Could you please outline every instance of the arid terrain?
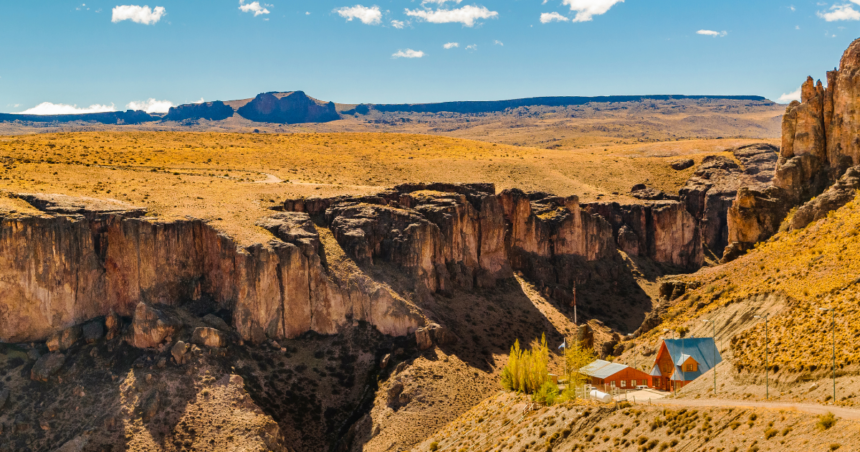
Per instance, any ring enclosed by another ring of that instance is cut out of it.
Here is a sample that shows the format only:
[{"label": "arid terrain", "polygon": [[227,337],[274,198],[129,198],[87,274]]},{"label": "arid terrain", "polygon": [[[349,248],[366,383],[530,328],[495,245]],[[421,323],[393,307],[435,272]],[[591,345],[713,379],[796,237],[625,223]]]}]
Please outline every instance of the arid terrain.
[{"label": "arid terrain", "polygon": [[[770,397],[781,402],[827,403],[826,317],[816,303],[826,297],[847,327],[837,334],[847,345],[853,336],[851,301],[856,299],[856,201],[830,212],[828,204],[809,208],[813,225],[782,226],[756,246],[742,247],[737,225],[747,220],[735,203],[748,183],[760,190],[782,181],[773,169],[785,166],[782,106],[767,101],[688,99],[517,108],[481,113],[359,112],[359,105],[311,104],[321,118],[336,108],[342,119],[296,124],[254,122],[239,116],[122,125],[7,122],[0,124],[0,251],[0,341],[0,450],[281,450],[285,451],[504,450],[782,450],[794,443],[816,450],[845,450],[857,441],[856,419],[841,416],[823,429],[819,413],[755,406],[721,406],[717,400],[763,402],[762,328],[754,315],[771,314]],[[534,406],[524,395],[500,392],[499,377],[515,339],[526,345],[547,336],[551,373],[565,373],[559,344],[584,336],[598,357],[647,368],[657,340],[670,328],[696,336],[711,335],[703,317],[718,321],[717,344],[726,361],[718,368],[719,394],[709,394],[710,372],[664,403],[605,406],[582,400],[549,407]],[[851,407],[856,361],[849,346],[838,349],[840,405]]]}]

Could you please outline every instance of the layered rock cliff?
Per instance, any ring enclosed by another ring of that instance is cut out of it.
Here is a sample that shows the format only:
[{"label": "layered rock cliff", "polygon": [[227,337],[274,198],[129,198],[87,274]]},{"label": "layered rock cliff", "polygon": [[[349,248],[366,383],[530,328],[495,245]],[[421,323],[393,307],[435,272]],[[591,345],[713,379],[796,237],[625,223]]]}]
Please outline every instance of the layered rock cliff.
[{"label": "layered rock cliff", "polygon": [[778,157],[779,149],[769,144],[753,144],[729,150],[740,163],[722,156],[707,156],[694,174],[679,191],[679,195],[687,210],[699,221],[704,246],[717,258],[722,257],[725,248],[729,242],[728,213],[740,187],[764,188],[773,180],[775,167]]},{"label": "layered rock cliff", "polygon": [[239,115],[252,121],[274,123],[289,124],[332,121],[340,119],[333,102],[326,103],[312,98],[300,91],[281,93],[263,93],[258,95],[251,101],[236,110]]},{"label": "layered rock cliff", "polygon": [[682,203],[677,201],[654,201],[645,204],[627,205],[600,202],[585,204],[586,210],[607,219],[612,226],[615,239],[619,247],[629,255],[649,258],[658,263],[671,265],[690,271],[700,268],[704,260],[701,232],[697,219],[690,214]]},{"label": "layered rock cliff", "polygon": [[[595,205],[583,210],[577,198],[509,190],[496,194],[493,184],[408,184],[372,196],[286,200],[282,210],[259,220],[256,224],[272,234],[271,241],[241,247],[202,220],[191,218],[165,219],[145,216],[145,210],[116,201],[39,194],[17,194],[42,214],[0,213],[0,341],[35,341],[100,316],[109,316],[112,335],[125,323],[115,316],[135,317],[124,333],[131,344],[152,348],[169,336],[170,320],[159,313],[163,309],[192,302],[226,314],[241,339],[257,343],[269,339],[294,338],[308,331],[333,335],[355,321],[366,321],[385,334],[403,337],[436,318],[420,308],[429,297],[454,291],[492,288],[518,271],[548,295],[565,302],[571,298],[574,285],[598,278],[601,284],[621,279],[624,267],[616,251],[616,239],[629,251],[632,242],[642,249],[639,254],[659,262],[693,269],[701,264],[702,254],[696,222],[679,202],[656,202],[647,206],[625,207],[629,213],[599,212]],[[626,224],[615,229],[611,219],[620,216]]]},{"label": "layered rock cliff", "polygon": [[772,186],[754,187],[739,191],[729,214],[729,237],[731,252],[727,252],[723,260],[729,260],[743,253],[757,242],[765,240],[778,232],[780,224],[791,209],[820,194],[842,176],[849,167],[860,164],[860,140],[856,139],[860,131],[860,40],[855,40],[844,53],[838,69],[827,73],[828,87],[808,77],[801,87],[801,102],[794,101],[786,109],[782,125],[782,144],[774,175]]},{"label": "layered rock cliff", "polygon": [[357,288],[331,278],[323,265],[316,232],[306,214],[278,214],[260,222],[277,237],[268,243],[241,247],[199,219],[164,220],[142,217],[142,211],[120,203],[52,195],[28,195],[22,197],[47,214],[40,216],[11,215],[0,218],[0,268],[4,268],[0,284],[0,340],[17,342],[43,339],[51,333],[115,311],[120,316],[132,316],[139,303],[175,305],[192,300],[209,301],[213,307],[233,311],[233,326],[244,340],[259,342],[267,338],[294,337],[308,331],[331,335],[352,320],[367,320],[385,334],[404,335],[418,328],[424,322],[418,310],[375,284],[367,283]]}]

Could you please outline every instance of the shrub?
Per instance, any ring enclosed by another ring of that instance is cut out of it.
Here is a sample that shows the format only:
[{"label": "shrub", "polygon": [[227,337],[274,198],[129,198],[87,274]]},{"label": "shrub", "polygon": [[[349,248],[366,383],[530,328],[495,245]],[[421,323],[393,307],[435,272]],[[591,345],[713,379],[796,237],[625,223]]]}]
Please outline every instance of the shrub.
[{"label": "shrub", "polygon": [[558,385],[551,379],[544,382],[541,386],[539,390],[534,393],[532,397],[533,401],[545,404],[546,405],[552,405],[558,397],[559,393]]},{"label": "shrub", "polygon": [[756,421],[757,419],[757,414],[754,413],[750,415],[749,418],[750,421]]},{"label": "shrub", "polygon": [[836,418],[832,412],[828,412],[827,414],[819,416],[819,419],[816,425],[821,430],[827,430],[833,426],[836,422]]},{"label": "shrub", "polygon": [[549,358],[549,349],[544,334],[540,342],[532,344],[531,350],[521,350],[518,339],[512,347],[508,362],[501,372],[501,386],[508,391],[514,391],[532,394],[541,389],[545,382],[549,380],[548,366]]},{"label": "shrub", "polygon": [[433,441],[429,446],[429,450],[432,451],[436,451],[439,449],[439,445],[438,442]]},{"label": "shrub", "polygon": [[786,427],[781,431],[782,436],[786,436],[793,430],[789,427]]},{"label": "shrub", "polygon": [[765,431],[765,437],[766,439],[770,439],[778,434],[778,430],[772,428]]},{"label": "shrub", "polygon": [[832,443],[828,446],[831,451],[835,451],[839,449],[841,446],[840,444],[836,443]]}]

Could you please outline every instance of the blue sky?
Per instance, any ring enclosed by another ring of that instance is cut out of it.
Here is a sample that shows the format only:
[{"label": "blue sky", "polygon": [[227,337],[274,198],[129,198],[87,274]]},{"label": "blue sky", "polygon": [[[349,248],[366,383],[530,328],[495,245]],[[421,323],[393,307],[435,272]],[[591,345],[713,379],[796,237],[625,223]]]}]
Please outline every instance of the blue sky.
[{"label": "blue sky", "polygon": [[313,97],[345,103],[408,103],[460,100],[486,100],[556,95],[669,94],[758,94],[775,100],[796,90],[808,74],[823,79],[825,71],[836,66],[844,49],[859,34],[860,0],[817,1],[743,0],[455,0],[313,0],[160,0],[155,2],[34,0],[0,3],[0,111],[21,112],[46,102],[86,108],[95,104],[123,110],[130,105],[158,110],[170,104],[246,98],[267,91],[303,90]]}]

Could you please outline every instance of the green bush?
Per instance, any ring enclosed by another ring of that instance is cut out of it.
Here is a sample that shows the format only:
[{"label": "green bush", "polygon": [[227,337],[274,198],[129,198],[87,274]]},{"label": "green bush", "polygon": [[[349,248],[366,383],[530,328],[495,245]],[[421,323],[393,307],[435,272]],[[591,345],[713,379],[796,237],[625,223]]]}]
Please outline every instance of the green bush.
[{"label": "green bush", "polygon": [[556,383],[551,379],[544,382],[538,390],[532,396],[533,401],[547,405],[553,405],[559,394],[559,389]]},{"label": "green bush", "polygon": [[439,445],[438,442],[433,441],[429,446],[429,450],[432,451],[436,451],[439,449]]},{"label": "green bush", "polygon": [[770,439],[772,438],[778,434],[778,430],[772,428],[765,431],[765,437],[766,439]]}]

